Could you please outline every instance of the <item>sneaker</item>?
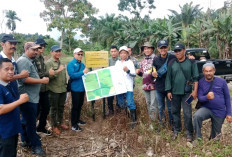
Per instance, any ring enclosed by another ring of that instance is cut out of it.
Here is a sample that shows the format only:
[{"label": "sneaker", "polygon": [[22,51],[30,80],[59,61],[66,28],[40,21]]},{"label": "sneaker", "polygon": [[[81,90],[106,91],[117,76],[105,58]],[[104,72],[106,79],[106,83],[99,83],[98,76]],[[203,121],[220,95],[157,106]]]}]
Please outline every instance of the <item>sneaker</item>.
[{"label": "sneaker", "polygon": [[37,132],[40,133],[44,133],[44,134],[49,136],[50,134],[51,136],[52,132],[44,128],[45,129],[37,129]]},{"label": "sneaker", "polygon": [[72,130],[78,132],[82,131],[82,127],[81,129],[78,125],[76,125],[72,127]]},{"label": "sneaker", "polygon": [[172,132],[171,138],[173,139],[171,140],[176,140],[178,136],[178,133],[174,132]]},{"label": "sneaker", "polygon": [[46,156],[45,152],[43,151],[42,147],[38,146],[32,148],[32,153],[36,155],[42,156]]},{"label": "sneaker", "polygon": [[86,125],[86,122],[85,122],[81,120],[79,120],[78,125]]}]

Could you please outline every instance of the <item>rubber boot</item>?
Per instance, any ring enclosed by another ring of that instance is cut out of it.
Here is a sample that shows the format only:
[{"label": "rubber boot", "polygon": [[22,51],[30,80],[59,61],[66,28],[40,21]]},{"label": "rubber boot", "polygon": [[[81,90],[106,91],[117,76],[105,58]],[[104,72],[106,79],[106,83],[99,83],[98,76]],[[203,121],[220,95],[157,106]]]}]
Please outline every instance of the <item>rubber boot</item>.
[{"label": "rubber boot", "polygon": [[137,120],[136,109],[132,109],[130,110],[131,116],[131,121],[132,119],[131,128],[133,129],[136,125],[137,121],[136,123]]}]

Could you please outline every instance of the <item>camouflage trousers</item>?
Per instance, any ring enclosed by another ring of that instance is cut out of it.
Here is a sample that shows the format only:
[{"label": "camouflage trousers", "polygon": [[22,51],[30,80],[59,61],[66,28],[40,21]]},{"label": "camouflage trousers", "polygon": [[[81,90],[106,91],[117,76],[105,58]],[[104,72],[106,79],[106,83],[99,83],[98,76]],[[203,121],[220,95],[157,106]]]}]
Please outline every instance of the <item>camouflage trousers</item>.
[{"label": "camouflage trousers", "polygon": [[50,111],[50,119],[52,127],[56,127],[61,124],[62,124],[63,119],[64,107],[65,102],[66,98],[66,92],[60,93],[55,93],[51,91],[49,91],[49,95]]}]

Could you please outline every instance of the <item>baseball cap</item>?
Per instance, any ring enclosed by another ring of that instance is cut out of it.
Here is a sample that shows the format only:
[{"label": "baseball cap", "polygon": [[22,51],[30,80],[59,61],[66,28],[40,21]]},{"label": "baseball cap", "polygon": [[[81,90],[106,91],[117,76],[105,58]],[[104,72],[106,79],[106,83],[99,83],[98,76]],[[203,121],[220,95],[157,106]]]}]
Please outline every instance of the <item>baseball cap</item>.
[{"label": "baseball cap", "polygon": [[141,47],[141,51],[145,50],[144,49],[144,47],[146,47],[153,48],[154,50],[154,46],[149,42],[145,42],[143,46]]},{"label": "baseball cap", "polygon": [[18,43],[17,39],[11,34],[5,34],[2,38],[1,42],[2,41],[4,43],[8,41],[14,43]]},{"label": "baseball cap", "polygon": [[58,45],[54,45],[51,47],[51,51],[57,51],[62,49],[58,46]]},{"label": "baseball cap", "polygon": [[77,48],[72,52],[75,53],[83,52],[84,51],[80,48]]},{"label": "baseball cap", "polygon": [[119,53],[123,50],[124,50],[128,52],[128,50],[127,46],[122,46],[121,48],[120,46]]},{"label": "baseball cap", "polygon": [[168,47],[168,41],[166,40],[162,40],[158,41],[157,47],[160,48],[164,47]]},{"label": "baseball cap", "polygon": [[48,45],[45,41],[45,40],[41,38],[37,38],[39,39],[36,39],[35,43],[41,45]]},{"label": "baseball cap", "polygon": [[26,42],[24,45],[24,49],[26,50],[30,48],[35,49],[36,49],[40,47],[40,45],[36,44],[33,42]]},{"label": "baseball cap", "polygon": [[174,47],[174,51],[176,51],[180,50],[185,49],[185,45],[181,43],[177,43]]}]

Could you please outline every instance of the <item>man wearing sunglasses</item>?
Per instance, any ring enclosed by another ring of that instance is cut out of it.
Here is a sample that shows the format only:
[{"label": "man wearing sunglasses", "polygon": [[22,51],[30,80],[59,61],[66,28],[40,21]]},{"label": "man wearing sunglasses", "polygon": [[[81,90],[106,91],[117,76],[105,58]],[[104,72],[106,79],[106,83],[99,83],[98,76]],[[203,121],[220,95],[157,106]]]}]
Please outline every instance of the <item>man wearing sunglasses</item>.
[{"label": "man wearing sunglasses", "polygon": [[[172,134],[172,140],[176,139],[178,135],[181,130],[181,105],[182,103],[184,118],[184,125],[186,129],[187,137],[187,141],[190,142],[193,140],[193,134],[192,113],[192,108],[191,104],[187,104],[185,101],[191,96],[195,99],[197,96],[198,83],[198,79],[199,75],[197,65],[194,61],[195,60],[189,60],[185,55],[186,50],[184,45],[181,43],[177,43],[174,48],[176,59],[175,58],[170,61],[165,82],[165,90],[168,94],[168,98],[171,102],[172,103],[171,108],[173,118],[174,126],[174,130]],[[193,85],[193,92],[191,88],[190,81]]]},{"label": "man wearing sunglasses", "polygon": [[[48,96],[48,92],[47,85],[42,83],[40,91],[40,96],[37,113],[37,116],[39,116],[39,123],[37,127],[37,132],[43,133],[46,135],[51,135],[51,131],[47,130],[46,127],[46,123],[47,117],[49,113],[50,108]],[[48,71],[50,72],[46,72],[46,68],[44,59],[43,54],[45,50],[45,48],[47,44],[42,38],[38,38],[34,43],[41,46],[38,48],[38,53],[35,60],[35,64],[37,68],[38,72],[40,78],[47,77],[54,75],[54,71],[52,68]]]}]

